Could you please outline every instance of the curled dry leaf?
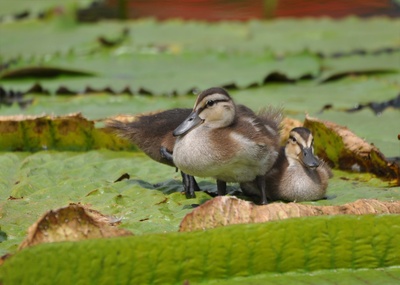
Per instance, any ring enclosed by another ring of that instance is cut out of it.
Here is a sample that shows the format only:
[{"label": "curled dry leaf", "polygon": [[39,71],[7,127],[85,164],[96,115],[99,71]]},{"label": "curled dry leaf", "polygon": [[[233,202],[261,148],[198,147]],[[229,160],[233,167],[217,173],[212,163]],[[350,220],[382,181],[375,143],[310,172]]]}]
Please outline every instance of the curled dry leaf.
[{"label": "curled dry leaf", "polygon": [[42,243],[65,241],[75,241],[96,238],[102,238],[133,235],[132,233],[124,229],[121,229],[115,226],[119,221],[104,215],[99,212],[79,204],[73,204],[72,202],[69,206],[55,210],[51,210],[46,213],[28,229],[28,237],[23,241],[19,247],[21,249]]},{"label": "curled dry leaf", "polygon": [[328,121],[323,121],[306,116],[304,126],[310,129],[314,136],[315,142],[314,147],[316,154],[324,160],[328,162],[336,168],[360,172],[370,172],[384,179],[389,180],[392,185],[400,185],[400,166],[394,162],[388,161],[384,155],[379,150],[376,146],[365,141],[357,136],[347,128]]},{"label": "curled dry leaf", "polygon": [[326,215],[335,215],[350,214],[354,215],[373,214],[400,214],[400,201],[388,202],[384,202],[372,199],[363,199],[350,203],[338,206],[318,206],[306,205],[295,203],[275,203],[259,206],[247,201],[239,199],[235,197],[224,196],[220,196],[206,202],[184,217],[180,225],[179,231],[191,231],[208,229],[223,226],[235,224],[254,223],[260,223],[277,220],[299,217]]},{"label": "curled dry leaf", "polygon": [[294,128],[297,127],[302,127],[304,123],[298,120],[286,117],[285,117],[282,122],[281,139],[281,143],[282,145],[286,144],[286,142],[289,136],[290,131]]}]

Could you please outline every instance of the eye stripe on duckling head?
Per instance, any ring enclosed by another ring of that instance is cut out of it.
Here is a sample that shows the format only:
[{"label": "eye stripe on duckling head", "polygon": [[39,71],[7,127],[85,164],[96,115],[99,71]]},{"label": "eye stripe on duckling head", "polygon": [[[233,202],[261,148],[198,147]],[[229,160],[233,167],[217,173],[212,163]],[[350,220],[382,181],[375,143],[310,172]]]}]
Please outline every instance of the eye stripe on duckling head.
[{"label": "eye stripe on duckling head", "polygon": [[306,147],[312,147],[313,143],[313,137],[309,129],[302,127],[297,127],[293,129],[292,129],[290,133],[290,138],[292,141],[297,143],[301,148]]},{"label": "eye stripe on duckling head", "polygon": [[221,102],[229,102],[231,101],[230,97],[227,97],[223,94],[218,93],[214,93],[203,98],[203,100],[198,102],[194,109],[196,110],[196,108],[200,112],[207,108],[210,108]]},{"label": "eye stripe on duckling head", "polygon": [[[214,88],[210,88],[203,91],[199,94],[195,103],[194,108],[199,105],[199,103],[203,101],[206,97],[216,94],[218,94],[221,96],[223,96],[224,100],[228,101],[232,99],[231,98],[227,91],[225,89],[218,87],[212,87]],[[209,100],[211,99],[206,99]]]}]

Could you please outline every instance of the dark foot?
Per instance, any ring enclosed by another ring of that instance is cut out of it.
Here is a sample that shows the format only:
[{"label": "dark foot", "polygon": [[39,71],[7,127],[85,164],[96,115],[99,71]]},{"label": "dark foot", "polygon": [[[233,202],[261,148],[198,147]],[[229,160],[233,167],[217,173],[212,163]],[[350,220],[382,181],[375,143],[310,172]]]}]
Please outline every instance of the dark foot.
[{"label": "dark foot", "polygon": [[227,187],[226,186],[226,182],[219,180],[217,180],[217,190],[218,196],[222,196],[226,195],[226,191]]},{"label": "dark foot", "polygon": [[266,186],[265,177],[263,176],[257,176],[256,179],[258,188],[259,188],[261,196],[261,200],[260,203],[261,205],[265,205],[268,204],[266,194]]},{"label": "dark foot", "polygon": [[[196,197],[195,192],[196,191],[200,191],[200,189],[196,181],[193,176],[181,172],[181,173],[185,195],[187,199],[194,198]],[[160,153],[162,157],[173,164],[173,157],[172,153],[167,150],[167,148],[162,146],[160,149]]]},{"label": "dark foot", "polygon": [[188,176],[190,180],[191,186],[192,184],[193,191],[200,191],[200,189],[194,177],[189,175]]},{"label": "dark foot", "polygon": [[195,192],[200,190],[193,176],[191,176],[182,172],[181,173],[183,184],[185,195],[187,199],[194,198],[196,197]]}]

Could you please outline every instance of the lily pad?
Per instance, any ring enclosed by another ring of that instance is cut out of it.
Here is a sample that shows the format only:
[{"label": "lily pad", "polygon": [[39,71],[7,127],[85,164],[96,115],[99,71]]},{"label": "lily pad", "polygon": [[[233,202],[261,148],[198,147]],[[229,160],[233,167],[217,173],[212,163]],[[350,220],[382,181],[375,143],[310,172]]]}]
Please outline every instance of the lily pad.
[{"label": "lily pad", "polygon": [[0,117],[0,132],[3,138],[0,144],[0,149],[5,150],[33,151],[53,149],[64,150],[88,150],[94,148],[108,147],[118,149],[128,149],[132,148],[129,143],[115,136],[107,130],[99,130],[94,127],[94,122],[86,119],[79,114],[71,114],[64,117],[44,116],[34,117],[17,116],[11,117]]},{"label": "lily pad", "polygon": [[337,168],[359,172],[371,172],[383,178],[388,180],[395,185],[400,185],[400,167],[397,163],[389,162],[383,154],[375,146],[370,144],[358,137],[348,129],[331,122],[325,122],[307,116],[303,126],[310,129],[313,133],[315,140],[314,148],[316,153],[322,158]]},{"label": "lily pad", "polygon": [[[274,21],[252,21],[247,23],[231,22],[214,23],[173,21],[158,22],[153,20],[129,21],[121,23],[109,21],[92,24],[68,25],[60,25],[59,21],[27,21],[0,25],[0,31],[2,39],[0,47],[4,61],[21,56],[27,58],[38,56],[52,55],[58,53],[65,54],[72,50],[81,55],[94,51],[99,51],[97,41],[99,35],[113,36],[118,35],[125,27],[130,30],[130,41],[120,49],[110,51],[117,53],[123,53],[140,50],[155,54],[161,50],[202,52],[209,51],[230,51],[251,54],[257,54],[264,53],[266,49],[270,49],[274,54],[283,55],[302,52],[308,50],[314,53],[329,55],[359,51],[370,52],[382,50],[399,48],[400,44],[398,37],[398,19],[383,18],[367,19],[350,18],[340,20],[324,19],[278,19]],[[24,44],[28,39],[29,45]]]},{"label": "lily pad", "polygon": [[388,202],[383,202],[371,199],[364,199],[338,206],[323,206],[305,205],[297,203],[272,203],[268,205],[259,206],[249,202],[232,197],[217,197],[203,204],[185,216],[180,225],[179,229],[181,232],[192,231],[196,231],[236,224],[261,223],[270,221],[312,216],[333,215],[355,215],[378,214],[400,214],[400,201]]},{"label": "lily pad", "polygon": [[[137,95],[145,89],[147,93],[156,95],[177,94],[186,94],[195,88],[199,88],[199,82],[204,86],[234,86],[238,88],[261,85],[271,77],[277,74],[284,80],[288,81],[297,80],[303,77],[315,77],[319,71],[319,60],[315,55],[304,53],[293,55],[278,59],[268,52],[260,55],[233,53],[217,53],[205,52],[201,53],[189,53],[171,54],[167,53],[155,54],[148,54],[136,53],[110,57],[102,54],[85,57],[57,57],[37,62],[35,66],[31,61],[21,63],[0,73],[0,82],[6,89],[30,89],[33,85],[38,84],[47,92],[54,93],[59,92],[61,85],[71,93],[83,93],[89,88],[100,90],[108,89],[115,93],[126,90]],[[39,70],[52,68],[54,70],[62,70],[75,73],[79,71],[83,74],[97,74],[97,77],[64,77],[61,83],[59,78],[40,78],[22,79],[18,81],[8,79],[11,75],[15,76],[33,69]]]},{"label": "lily pad", "polygon": [[[177,284],[217,280],[266,274],[273,280],[288,273],[314,275],[321,276],[321,271],[325,269],[328,277],[338,269],[351,270],[384,268],[384,272],[393,272],[390,267],[399,266],[400,262],[397,254],[400,250],[398,239],[400,235],[400,215],[362,216],[310,217],[260,224],[236,225],[209,230],[184,233],[174,233],[127,237],[44,244],[26,249],[7,259],[0,268],[0,281],[4,284],[31,284],[32,279],[42,284],[63,282],[74,284],[78,282],[87,283],[112,283],[116,281],[127,284]],[[346,279],[340,281],[351,280],[354,275],[342,274]],[[379,280],[385,274],[375,274],[370,276]],[[311,276],[310,280],[317,279]]]}]

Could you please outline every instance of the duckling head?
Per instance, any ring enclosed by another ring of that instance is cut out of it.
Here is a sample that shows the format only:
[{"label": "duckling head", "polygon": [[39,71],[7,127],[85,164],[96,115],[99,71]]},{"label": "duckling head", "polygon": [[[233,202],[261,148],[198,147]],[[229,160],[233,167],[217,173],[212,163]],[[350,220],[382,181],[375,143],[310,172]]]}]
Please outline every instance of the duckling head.
[{"label": "duckling head", "polygon": [[314,169],[320,165],[320,161],[315,157],[314,153],[313,144],[314,142],[313,137],[309,129],[302,127],[296,127],[290,131],[289,138],[286,145],[285,150],[285,154],[290,163],[296,161],[301,163],[305,167]]},{"label": "duckling head", "polygon": [[229,126],[235,120],[236,108],[234,103],[227,91],[222,88],[214,87],[201,92],[198,96],[191,114],[174,130],[173,135],[176,136],[183,136],[191,130],[200,125],[209,128],[221,128]]}]

